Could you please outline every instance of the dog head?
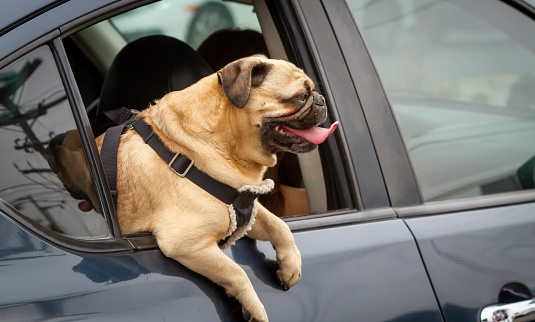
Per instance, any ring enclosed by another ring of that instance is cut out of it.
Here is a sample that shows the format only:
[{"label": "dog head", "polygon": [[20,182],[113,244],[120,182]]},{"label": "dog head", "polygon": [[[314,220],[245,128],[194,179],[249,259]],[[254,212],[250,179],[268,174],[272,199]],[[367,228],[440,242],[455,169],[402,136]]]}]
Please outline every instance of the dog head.
[{"label": "dog head", "polygon": [[287,61],[268,59],[263,56],[252,56],[232,62],[217,72],[220,84],[226,96],[236,109],[241,110],[235,114],[243,114],[240,118],[245,122],[251,122],[256,130],[248,135],[259,136],[263,149],[270,153],[285,151],[296,153],[308,152],[314,149],[328,137],[336,128],[337,122],[333,124],[329,129],[318,127],[327,120],[327,110],[324,97],[315,91],[314,82],[300,69]]},{"label": "dog head", "polygon": [[53,173],[55,173],[63,184],[65,188],[73,198],[81,201],[78,205],[81,211],[89,211],[93,209],[98,213],[102,213],[101,207],[91,177],[79,134],[76,130],[71,130],[60,134],[51,139],[46,149],[46,159]]}]

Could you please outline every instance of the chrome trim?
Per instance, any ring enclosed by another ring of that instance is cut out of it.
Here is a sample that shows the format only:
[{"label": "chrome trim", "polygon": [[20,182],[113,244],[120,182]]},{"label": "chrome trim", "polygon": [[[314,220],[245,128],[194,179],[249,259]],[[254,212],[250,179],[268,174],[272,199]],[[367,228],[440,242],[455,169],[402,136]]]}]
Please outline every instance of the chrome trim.
[{"label": "chrome trim", "polygon": [[531,321],[535,320],[535,299],[527,300],[508,304],[500,304],[489,306],[483,309],[480,316],[480,322],[518,322]]}]

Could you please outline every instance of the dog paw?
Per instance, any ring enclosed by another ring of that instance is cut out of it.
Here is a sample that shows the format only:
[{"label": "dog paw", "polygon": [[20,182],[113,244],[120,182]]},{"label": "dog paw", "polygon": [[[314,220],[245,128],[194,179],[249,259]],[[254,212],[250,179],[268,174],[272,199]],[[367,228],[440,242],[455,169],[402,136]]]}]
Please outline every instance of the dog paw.
[{"label": "dog paw", "polygon": [[283,256],[282,253],[278,261],[280,267],[276,274],[279,281],[283,289],[287,290],[294,286],[300,280],[301,276],[301,269],[302,265],[301,258],[299,251],[296,248],[289,253]]},{"label": "dog paw", "polygon": [[264,312],[258,312],[259,314],[259,316],[253,316],[249,311],[244,308],[242,308],[242,313],[243,317],[246,321],[253,322],[268,322],[268,318],[266,313],[264,309],[261,310]]},{"label": "dog paw", "polygon": [[283,290],[287,291],[288,290],[296,284],[300,279],[301,275],[301,271],[295,271],[292,273],[286,273],[282,270],[278,270],[277,273],[277,277]]}]

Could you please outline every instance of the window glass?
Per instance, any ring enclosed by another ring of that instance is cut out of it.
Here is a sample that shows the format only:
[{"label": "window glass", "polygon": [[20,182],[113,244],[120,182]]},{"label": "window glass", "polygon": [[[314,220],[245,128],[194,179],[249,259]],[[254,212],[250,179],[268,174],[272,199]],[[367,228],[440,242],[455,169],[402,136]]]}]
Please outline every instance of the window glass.
[{"label": "window glass", "polygon": [[[77,32],[64,39],[65,49],[83,99],[96,138],[110,125],[107,118],[102,124],[102,112],[123,106],[142,110],[172,89],[177,90],[194,83],[199,70],[205,70],[202,60],[209,64],[208,73],[218,70],[234,60],[255,54],[269,55],[264,38],[279,38],[262,33],[257,15],[252,5],[229,1],[162,0],[121,14]],[[302,159],[291,153],[279,153],[279,164],[267,171],[265,177],[273,179],[276,183],[275,192],[259,198],[268,209],[280,216],[289,216],[323,212],[334,209],[349,208],[350,200],[328,196],[339,190],[340,181],[323,175],[322,166],[330,172],[335,166],[324,166],[332,159],[322,160],[319,153],[309,153]],[[163,54],[169,51],[159,50],[164,42],[173,46],[180,42],[175,39],[184,41],[196,50],[184,51],[188,56]],[[142,84],[143,90],[133,90],[129,82],[134,79],[137,85]],[[176,62],[191,58],[200,58],[186,64]],[[138,45],[156,39],[153,46]],[[170,37],[150,37],[156,35],[165,35]],[[172,85],[168,81],[169,76],[173,78]],[[101,77],[89,77],[99,73]],[[100,93],[96,98],[95,93]]]},{"label": "window glass", "polygon": [[0,71],[0,144],[2,164],[0,187],[0,197],[20,212],[43,226],[62,234],[76,238],[99,237],[109,236],[104,217],[93,210],[85,194],[72,188],[74,184],[69,185],[70,192],[64,188],[64,184],[55,173],[60,167],[71,167],[79,172],[79,177],[89,180],[88,184],[94,192],[94,187],[89,174],[84,152],[80,149],[74,154],[64,156],[70,160],[61,164],[53,162],[49,155],[52,142],[62,143],[65,131],[76,146],[80,146],[80,140],[73,117],[55,62],[49,48],[44,46],[12,63]]},{"label": "window glass", "polygon": [[250,29],[260,31],[260,26],[252,5],[230,2],[175,0],[164,0],[133,10],[112,18],[112,22],[125,37],[129,41],[149,35],[160,34],[166,35],[183,40],[195,49],[210,35],[217,30],[228,28]]},{"label": "window glass", "polygon": [[532,20],[501,2],[480,0],[437,0],[387,1],[347,0],[365,40],[397,119],[425,201],[443,200],[533,188],[533,160],[535,149],[535,34]]}]

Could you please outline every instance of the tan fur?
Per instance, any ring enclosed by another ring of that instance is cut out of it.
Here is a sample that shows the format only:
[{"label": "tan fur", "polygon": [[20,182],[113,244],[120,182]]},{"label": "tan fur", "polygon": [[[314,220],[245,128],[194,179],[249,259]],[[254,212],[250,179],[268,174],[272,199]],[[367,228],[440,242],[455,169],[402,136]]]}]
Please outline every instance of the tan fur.
[{"label": "tan fur", "polygon": [[[304,72],[288,62],[254,56],[230,64],[217,73],[206,77],[184,90],[167,94],[140,114],[171,151],[184,154],[195,161],[195,166],[215,179],[238,189],[247,185],[260,186],[266,168],[276,164],[276,155],[264,145],[260,133],[263,123],[272,118],[285,118],[292,120],[315,106],[309,98],[304,108],[285,100],[304,91],[311,92],[314,88],[313,83]],[[229,213],[227,206],[187,179],[178,177],[139,135],[134,129],[122,135],[118,155],[117,185],[119,193],[117,211],[120,228],[123,233],[149,231],[154,234],[163,253],[225,288],[226,292],[237,299],[248,313],[251,321],[268,321],[267,315],[245,272],[219,249],[217,242],[226,236],[230,224]],[[283,221],[256,202],[258,211],[254,224],[247,235],[252,238],[271,242],[276,250],[276,256],[280,266],[277,275],[285,287],[290,288],[297,283],[301,275],[301,257],[289,228]],[[253,77],[243,89],[242,78],[248,81],[241,73],[252,73]],[[255,76],[253,68],[268,66],[262,74]],[[247,103],[241,109],[231,103],[232,99]],[[312,121],[322,123],[325,119],[325,114]],[[96,139],[100,150],[104,135]]]},{"label": "tan fur", "polygon": [[[47,147],[46,154],[46,158],[52,170],[58,177],[66,189],[70,193],[73,198],[77,199],[81,198],[80,193],[85,194],[95,208],[98,213],[102,213],[101,206],[95,189],[94,188],[86,158],[83,149],[79,134],[76,130],[70,130],[60,135],[61,143],[56,145]],[[74,169],[77,171],[66,171]]]}]

